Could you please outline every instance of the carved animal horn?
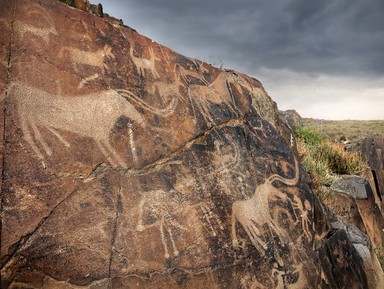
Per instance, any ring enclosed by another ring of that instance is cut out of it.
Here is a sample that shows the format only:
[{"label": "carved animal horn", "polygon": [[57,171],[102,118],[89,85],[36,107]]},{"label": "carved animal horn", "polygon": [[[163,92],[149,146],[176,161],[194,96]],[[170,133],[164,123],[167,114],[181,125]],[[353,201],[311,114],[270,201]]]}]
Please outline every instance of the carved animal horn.
[{"label": "carved animal horn", "polygon": [[290,185],[292,186],[297,184],[299,177],[299,171],[297,158],[295,158],[295,177],[291,179],[287,179],[280,176],[276,174],[271,175],[268,179],[271,183],[277,180],[286,184],[286,185]]},{"label": "carved animal horn", "polygon": [[117,89],[116,91],[125,98],[129,101],[131,101],[131,100],[143,108],[157,115],[161,116],[166,117],[172,114],[173,114],[177,104],[177,100],[176,98],[172,98],[172,99],[167,107],[161,109],[157,108],[154,107],[145,102],[141,99],[132,93],[124,89]]}]

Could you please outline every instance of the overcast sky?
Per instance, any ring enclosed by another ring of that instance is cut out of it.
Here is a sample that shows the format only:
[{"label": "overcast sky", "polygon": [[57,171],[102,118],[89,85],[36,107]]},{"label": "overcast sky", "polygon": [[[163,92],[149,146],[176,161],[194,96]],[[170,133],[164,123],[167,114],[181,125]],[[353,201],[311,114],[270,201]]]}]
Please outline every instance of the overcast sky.
[{"label": "overcast sky", "polygon": [[141,34],[186,56],[198,58],[219,67],[234,69],[252,76],[260,80],[269,94],[277,103],[280,110],[295,109],[304,117],[328,119],[384,119],[384,0],[203,0],[98,0],[103,6],[104,12],[123,20],[125,24],[135,29]]}]

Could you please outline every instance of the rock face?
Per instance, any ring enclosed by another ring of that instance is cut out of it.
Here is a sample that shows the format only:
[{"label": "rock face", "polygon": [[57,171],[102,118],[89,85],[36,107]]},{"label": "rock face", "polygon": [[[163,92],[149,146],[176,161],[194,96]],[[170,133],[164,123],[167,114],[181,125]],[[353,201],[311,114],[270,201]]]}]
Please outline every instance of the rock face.
[{"label": "rock face", "polygon": [[372,170],[373,179],[377,196],[380,200],[381,203],[383,203],[384,186],[384,134],[377,134],[370,137],[367,137],[353,144],[350,149],[353,150],[358,151],[367,162]]},{"label": "rock face", "polygon": [[279,111],[279,115],[282,121],[284,122],[293,130],[298,127],[300,127],[303,125],[301,116],[299,114],[296,110],[288,110],[284,111]]},{"label": "rock face", "polygon": [[359,176],[343,175],[333,183],[331,187],[333,194],[332,200],[329,205],[337,215],[341,217],[346,221],[353,224],[363,232],[368,234],[373,243],[377,247],[383,247],[384,243],[384,219],[379,206],[380,202],[376,199],[374,191],[367,180]]},{"label": "rock face", "polygon": [[0,38],[1,48],[0,76],[2,126],[1,255],[1,288],[327,288],[382,288],[382,272],[372,254],[370,241],[359,232],[352,234],[348,226],[332,221],[328,212],[311,193],[310,181],[293,152],[286,128],[279,119],[276,106],[257,80],[237,72],[220,70],[200,61],[188,58],[158,44],[128,28],[53,0],[1,0]]}]

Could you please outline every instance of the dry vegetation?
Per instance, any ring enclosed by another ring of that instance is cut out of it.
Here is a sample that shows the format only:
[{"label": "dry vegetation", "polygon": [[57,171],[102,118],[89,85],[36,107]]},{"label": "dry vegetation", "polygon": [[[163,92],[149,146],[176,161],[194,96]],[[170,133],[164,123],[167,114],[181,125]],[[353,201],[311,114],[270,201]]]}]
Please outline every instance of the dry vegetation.
[{"label": "dry vegetation", "polygon": [[378,133],[384,133],[384,120],[368,120],[364,121],[360,120],[344,120],[340,121],[328,120],[318,120],[310,118],[303,118],[302,120],[305,127],[311,128],[319,132],[333,141],[337,141],[344,137],[350,140],[354,140]]},{"label": "dry vegetation", "polygon": [[323,201],[329,200],[332,196],[329,189],[326,189],[335,181],[335,176],[343,174],[358,174],[362,173],[366,166],[365,162],[361,158],[357,153],[348,152],[344,149],[344,145],[337,142],[333,142],[318,131],[312,128],[304,126],[296,129],[295,133],[297,138],[298,148],[300,158],[305,170],[311,177],[314,186],[314,190]]}]

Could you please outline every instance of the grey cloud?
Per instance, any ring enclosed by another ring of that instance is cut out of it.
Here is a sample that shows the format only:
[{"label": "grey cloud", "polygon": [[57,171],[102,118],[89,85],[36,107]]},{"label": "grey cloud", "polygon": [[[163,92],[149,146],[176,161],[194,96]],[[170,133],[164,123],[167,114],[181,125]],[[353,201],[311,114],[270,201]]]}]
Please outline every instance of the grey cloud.
[{"label": "grey cloud", "polygon": [[279,68],[289,68],[295,71],[344,74],[357,74],[361,73],[380,74],[384,73],[384,20],[384,2],[380,0],[325,0],[319,1],[297,0],[264,1],[260,0],[242,0],[238,1],[218,0],[214,1],[160,0],[133,0],[128,2],[121,0],[104,0],[103,5],[106,11],[118,7],[110,14],[120,13],[119,17],[124,19],[125,23],[157,41],[183,53],[194,57],[212,55],[220,56],[225,64],[234,65],[236,69],[242,69],[246,72],[256,67]]}]

